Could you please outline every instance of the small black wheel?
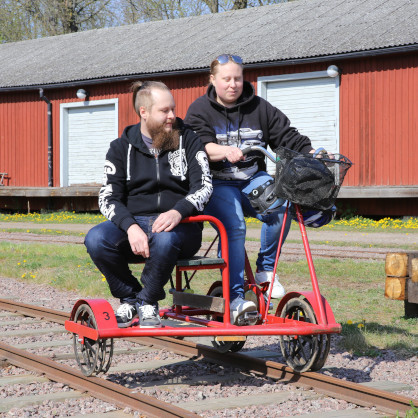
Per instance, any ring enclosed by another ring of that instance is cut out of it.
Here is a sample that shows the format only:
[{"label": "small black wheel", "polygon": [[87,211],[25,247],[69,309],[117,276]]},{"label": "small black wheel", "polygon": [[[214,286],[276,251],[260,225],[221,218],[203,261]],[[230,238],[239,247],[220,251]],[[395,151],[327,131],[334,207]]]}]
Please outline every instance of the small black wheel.
[{"label": "small black wheel", "polygon": [[318,355],[316,359],[310,368],[310,371],[319,371],[324,365],[327,359],[330,350],[331,336],[330,334],[325,334],[321,335],[318,335],[318,339],[319,351]]},{"label": "small black wheel", "polygon": [[[241,350],[245,344],[246,341],[216,341],[214,336],[211,342],[213,346],[218,352],[222,353],[233,352],[237,352]],[[222,286],[216,286],[209,294],[209,296],[218,297],[223,297],[223,291]],[[212,320],[222,321],[222,316],[212,316]]]},{"label": "small black wheel", "polygon": [[[287,364],[295,371],[301,373],[310,369],[317,359],[319,351],[319,339],[318,335],[283,335],[279,337],[281,350]],[[280,314],[281,318],[289,319],[303,322],[316,323],[316,317],[309,303],[303,299],[293,298],[288,301]]]},{"label": "small black wheel", "polygon": [[[101,372],[107,372],[110,366],[113,354],[113,339],[100,339],[96,341],[85,337],[83,342],[79,341],[81,340],[77,334],[73,334],[73,343],[76,360],[82,373],[86,376],[98,375]],[[78,307],[73,321],[81,325],[96,329],[97,329],[97,324],[92,309],[87,304],[83,304]]]},{"label": "small black wheel", "polygon": [[[318,355],[316,359],[312,365],[310,369],[310,371],[319,371],[324,365],[326,361],[329,354],[331,341],[331,334],[321,334],[319,335],[318,336],[318,342],[319,350]],[[317,320],[315,315],[315,322],[317,325]],[[311,306],[309,302],[305,299],[304,300]]]}]

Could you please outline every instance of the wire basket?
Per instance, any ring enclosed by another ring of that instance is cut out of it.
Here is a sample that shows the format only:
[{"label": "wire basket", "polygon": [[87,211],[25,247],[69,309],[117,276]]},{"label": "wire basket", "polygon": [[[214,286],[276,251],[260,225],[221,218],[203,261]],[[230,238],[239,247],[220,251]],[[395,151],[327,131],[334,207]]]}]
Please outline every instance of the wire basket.
[{"label": "wire basket", "polygon": [[339,154],[321,154],[315,158],[312,154],[303,154],[284,147],[280,147],[275,150],[276,156],[276,167],[275,188],[274,192],[277,196],[303,206],[320,210],[326,210],[331,208],[334,204],[344,179],[346,173],[352,164],[350,160],[344,156]]}]

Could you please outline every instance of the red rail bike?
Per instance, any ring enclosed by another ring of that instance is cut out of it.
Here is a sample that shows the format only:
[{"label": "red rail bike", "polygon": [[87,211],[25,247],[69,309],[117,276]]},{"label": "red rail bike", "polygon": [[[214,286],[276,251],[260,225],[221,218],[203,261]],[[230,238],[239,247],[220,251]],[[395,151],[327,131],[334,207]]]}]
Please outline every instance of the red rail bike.
[{"label": "red rail bike", "polygon": [[[341,325],[336,322],[329,303],[321,294],[310,249],[303,217],[303,200],[292,195],[292,214],[298,222],[310,274],[311,291],[290,291],[283,296],[274,312],[270,309],[272,285],[258,286],[255,282],[252,268],[247,256],[245,268],[245,298],[253,300],[257,307],[257,319],[252,318],[253,325],[233,325],[230,320],[229,264],[227,233],[222,223],[212,216],[202,215],[186,218],[181,222],[209,222],[217,227],[221,253],[219,258],[200,256],[178,261],[175,270],[175,279],[170,290],[173,299],[171,307],[159,310],[164,325],[160,328],[142,328],[137,324],[127,328],[118,328],[114,312],[109,302],[103,299],[84,299],[77,301],[72,310],[70,319],[65,323],[65,328],[73,334],[75,356],[82,373],[88,376],[108,371],[113,355],[113,339],[118,338],[164,336],[173,337],[190,337],[203,336],[212,337],[212,345],[222,353],[239,351],[244,345],[247,337],[264,335],[278,336],[282,354],[289,367],[298,372],[321,370],[329,353],[331,334],[341,333]],[[342,155],[323,154],[317,159],[333,174],[334,186],[327,193],[324,205],[333,204],[343,180],[345,173],[351,165],[350,161]],[[276,181],[279,190],[280,180],[285,174],[289,161],[302,155],[284,148],[275,158],[262,148],[254,146],[244,150],[245,154],[253,150],[261,151],[277,164]],[[193,277],[199,270],[213,270],[214,278],[220,277],[211,284],[206,294],[196,294],[189,291]],[[283,228],[278,247],[274,271],[277,271],[279,256],[283,241]],[[290,214],[290,204],[288,199],[283,225]]]}]

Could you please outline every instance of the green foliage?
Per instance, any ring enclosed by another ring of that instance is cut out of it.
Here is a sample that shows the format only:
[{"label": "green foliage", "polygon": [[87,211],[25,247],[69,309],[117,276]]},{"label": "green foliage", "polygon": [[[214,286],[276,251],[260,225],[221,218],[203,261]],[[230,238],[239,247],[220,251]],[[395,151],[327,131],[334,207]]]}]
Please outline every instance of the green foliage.
[{"label": "green foliage", "polygon": [[[406,412],[405,417],[406,418],[418,418],[418,408],[415,406],[414,405],[413,401],[410,401],[411,409]],[[402,416],[397,413],[396,418],[400,418]]]}]

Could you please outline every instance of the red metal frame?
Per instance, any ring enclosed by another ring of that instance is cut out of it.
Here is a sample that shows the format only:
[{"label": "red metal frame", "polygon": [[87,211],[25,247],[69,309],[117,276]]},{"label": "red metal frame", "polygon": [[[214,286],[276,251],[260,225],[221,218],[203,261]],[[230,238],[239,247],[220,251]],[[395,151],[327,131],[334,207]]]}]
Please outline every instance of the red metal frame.
[{"label": "red metal frame", "polygon": [[[272,287],[268,290],[268,302],[265,305],[263,292],[256,286],[252,270],[247,256],[245,265],[247,280],[245,289],[255,291],[259,301],[260,311],[262,319],[259,324],[248,326],[237,326],[230,323],[229,263],[228,240],[225,228],[219,220],[211,216],[201,215],[183,219],[183,223],[198,222],[209,222],[215,225],[220,233],[222,263],[205,266],[176,266],[176,291],[182,291],[182,272],[187,270],[220,269],[222,277],[223,298],[225,299],[225,313],[221,314],[185,306],[174,306],[170,308],[160,310],[160,316],[164,318],[182,321],[197,325],[193,327],[188,326],[184,327],[165,326],[161,328],[141,328],[137,326],[126,328],[118,328],[116,320],[112,307],[106,300],[98,299],[91,299],[79,300],[75,305],[72,311],[70,320],[65,322],[65,328],[72,333],[79,335],[81,342],[85,337],[90,339],[152,336],[174,336],[178,337],[193,336],[233,336],[266,335],[304,335],[337,333],[341,332],[341,325],[336,323],[331,309],[327,301],[320,293],[305,226],[299,206],[295,204],[296,214],[298,219],[312,283],[312,292],[290,292],[281,299],[275,315],[269,314],[266,308],[270,303]],[[304,296],[311,305],[317,318],[317,324],[292,320],[278,316],[288,300]],[[97,325],[97,331],[74,322],[74,318],[77,308],[83,304],[87,304],[92,309]],[[284,230],[281,231],[274,269],[276,272],[280,251],[282,246]],[[211,319],[211,316],[221,317],[223,315],[223,322]],[[288,207],[284,216],[284,224],[288,215]],[[208,316],[208,320],[199,316]]]}]

